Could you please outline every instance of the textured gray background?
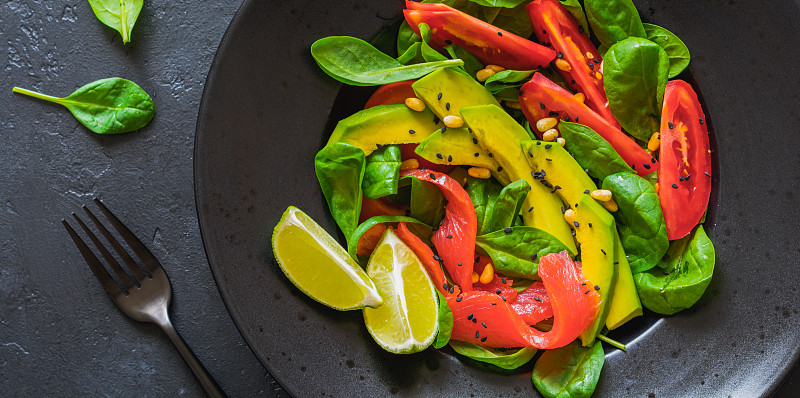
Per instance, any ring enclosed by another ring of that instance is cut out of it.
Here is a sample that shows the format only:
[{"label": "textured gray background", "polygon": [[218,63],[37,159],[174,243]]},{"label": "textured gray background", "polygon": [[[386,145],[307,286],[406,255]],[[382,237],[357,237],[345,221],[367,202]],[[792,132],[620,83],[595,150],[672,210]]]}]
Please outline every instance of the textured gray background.
[{"label": "textured gray background", "polygon": [[[115,309],[58,222],[95,196],[101,196],[159,258],[171,278],[173,289],[172,315],[176,327],[222,387],[230,396],[275,396],[275,385],[241,338],[223,304],[207,264],[197,224],[193,187],[193,148],[196,117],[205,78],[220,39],[240,3],[236,1],[147,0],[128,45],[123,45],[118,34],[97,21],[86,1],[13,0],[0,2],[0,35],[2,70],[0,77],[0,205],[5,207],[0,213],[0,391],[2,396],[199,396],[203,394],[176,351],[154,326],[133,322]],[[10,93],[15,85],[63,97],[89,81],[112,76],[125,77],[138,83],[155,99],[156,117],[143,131],[101,138],[80,126],[64,108]],[[797,370],[778,396],[797,396]],[[732,0],[724,7],[737,8]],[[797,72],[797,66],[783,69]]]},{"label": "textured gray background", "polygon": [[[223,33],[239,5],[239,1],[147,0],[134,29],[131,42],[124,46],[118,33],[98,22],[86,0],[13,0],[0,2],[0,35],[2,71],[0,75],[0,234],[0,396],[200,396],[202,392],[175,349],[155,326],[134,322],[117,311],[91,273],[59,221],[98,195],[130,226],[160,260],[171,279],[173,289],[172,318],[177,329],[226,392],[232,396],[272,396],[267,373],[242,340],[222,302],[208,266],[198,228],[193,189],[193,148],[197,112],[208,70]],[[136,81],[155,101],[156,116],[144,130],[123,135],[103,137],[86,130],[62,107],[11,93],[14,85],[64,97],[85,83],[114,75]]]}]

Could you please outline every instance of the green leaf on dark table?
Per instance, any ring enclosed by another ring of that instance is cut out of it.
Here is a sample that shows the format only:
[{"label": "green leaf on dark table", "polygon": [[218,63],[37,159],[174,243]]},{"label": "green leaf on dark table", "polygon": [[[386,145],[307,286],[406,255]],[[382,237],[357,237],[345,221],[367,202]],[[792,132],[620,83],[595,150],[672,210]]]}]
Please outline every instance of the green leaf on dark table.
[{"label": "green leaf on dark table", "polygon": [[660,130],[660,116],[670,63],[666,52],[657,44],[646,39],[631,37],[613,45],[604,56],[604,87],[611,111],[625,130],[640,141],[647,141],[653,133]]},{"label": "green leaf on dark table", "polygon": [[519,213],[523,203],[531,187],[525,180],[518,180],[504,187],[500,193],[496,198],[492,199],[487,207],[484,221],[480,233],[484,234],[496,231],[512,226],[515,219]]},{"label": "green leaf on dark table", "polygon": [[589,175],[602,181],[607,176],[621,172],[635,173],[626,162],[625,162],[611,145],[605,139],[588,127],[584,125],[576,123],[561,121],[558,126],[560,133],[566,140],[566,149],[584,169],[588,170]]},{"label": "green leaf on dark table", "polygon": [[647,180],[632,173],[617,173],[605,178],[602,183],[602,188],[612,192],[612,197],[619,206],[619,211],[612,213],[617,222],[621,242],[632,272],[635,274],[653,268],[662,258],[669,246],[664,218],[658,195],[653,187]]},{"label": "green leaf on dark table", "polygon": [[502,274],[513,277],[520,277],[530,279],[536,278],[538,269],[538,263],[541,258],[550,253],[557,253],[569,249],[555,237],[545,231],[528,226],[514,226],[506,229],[478,236],[476,240],[476,245],[486,252],[492,259],[495,269]]},{"label": "green leaf on dark table", "polygon": [[503,187],[495,182],[491,179],[481,179],[472,177],[468,177],[465,186],[465,190],[469,195],[476,213],[478,235],[483,234],[483,226],[486,218],[487,210],[490,205],[500,193]]},{"label": "green leaf on dark table", "polygon": [[365,171],[365,154],[360,148],[346,143],[336,142],[326,146],[319,151],[315,157],[315,172],[332,216],[348,241],[358,225],[363,195],[361,187]]},{"label": "green leaf on dark table", "polygon": [[123,43],[130,42],[131,32],[142,8],[143,4],[143,0],[89,0],[89,3],[94,13],[99,20],[106,25],[118,31],[122,37]]},{"label": "green leaf on dark table", "polygon": [[503,90],[511,88],[515,89],[513,94],[516,101],[518,101],[518,88],[528,81],[530,76],[536,71],[534,70],[525,71],[509,70],[503,70],[505,71],[498,72],[488,78],[483,85],[493,94],[497,94]]},{"label": "green leaf on dark table", "polygon": [[420,49],[423,59],[427,62],[432,62],[443,61],[448,60],[448,58],[431,47],[429,43],[431,36],[431,30],[427,24],[422,23],[418,26],[422,40]]},{"label": "green leaf on dark table", "polygon": [[462,60],[446,60],[408,65],[404,65],[388,55],[381,52],[370,44],[358,38],[346,36],[330,36],[315,41],[311,47],[311,53],[317,63],[322,70],[335,79],[347,84],[359,86],[367,86],[380,85],[418,78],[442,67],[454,67],[464,65]]},{"label": "green leaf on dark table", "polygon": [[413,44],[421,42],[421,38],[417,35],[407,22],[408,21],[403,20],[398,30],[397,43],[396,47],[398,55],[405,53]]},{"label": "green leaf on dark table", "polygon": [[452,59],[459,59],[463,60],[464,64],[462,67],[467,74],[474,78],[479,70],[484,69],[484,65],[473,55],[457,45],[452,44],[444,47],[444,49],[449,54]]},{"label": "green leaf on dark table", "polygon": [[439,309],[438,314],[438,330],[436,338],[432,346],[437,349],[444,347],[450,340],[452,330],[454,323],[453,313],[448,305],[445,297],[437,290],[436,290],[438,298]]},{"label": "green leaf on dark table", "polygon": [[586,16],[591,27],[602,47],[608,48],[614,44],[629,37],[639,37],[644,38],[646,35],[641,19],[635,6],[631,0],[585,0],[584,4]]},{"label": "green leaf on dark table", "polygon": [[493,365],[508,370],[516,369],[526,364],[533,358],[538,349],[532,347],[528,347],[513,349],[506,349],[486,348],[468,342],[452,340],[449,345],[457,353],[471,359]]},{"label": "green leaf on dark table", "polygon": [[604,351],[599,340],[589,347],[582,347],[579,341],[575,341],[564,347],[545,351],[539,358],[534,366],[532,377],[533,382],[538,391],[546,398],[589,398],[595,390],[604,362]]},{"label": "green leaf on dark table", "polygon": [[399,170],[402,162],[400,148],[395,145],[388,145],[374,151],[366,158],[364,178],[362,182],[362,187],[364,195],[371,199],[375,199],[397,193],[399,184]]},{"label": "green leaf on dark table", "polygon": [[67,97],[60,98],[16,87],[11,91],[65,106],[79,122],[94,132],[100,134],[117,134],[137,130],[148,124],[154,115],[154,106],[151,97],[139,86],[128,80],[114,77],[98,80],[81,87]]},{"label": "green leaf on dark table", "polygon": [[690,64],[690,54],[688,49],[681,39],[665,28],[656,25],[643,23],[647,35],[647,39],[657,44],[663,48],[668,56],[670,65],[668,78],[674,78],[684,70]]},{"label": "green leaf on dark table", "polygon": [[711,241],[706,234],[701,224],[691,233],[685,237],[671,242],[670,246],[663,260],[655,267],[645,272],[634,275],[634,280],[642,303],[646,308],[661,314],[670,315],[692,306],[702,296],[709,284],[712,276],[715,264],[715,250]]},{"label": "green leaf on dark table", "polygon": [[582,29],[584,34],[589,38],[589,27],[587,18],[579,1],[577,0],[558,0],[561,4],[573,17],[578,23]]}]

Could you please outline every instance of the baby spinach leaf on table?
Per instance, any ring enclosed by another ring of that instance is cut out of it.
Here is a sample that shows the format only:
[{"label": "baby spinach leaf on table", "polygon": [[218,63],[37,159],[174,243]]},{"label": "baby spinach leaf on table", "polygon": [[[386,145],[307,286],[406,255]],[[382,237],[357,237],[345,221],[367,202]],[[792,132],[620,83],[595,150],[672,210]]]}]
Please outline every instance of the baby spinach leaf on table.
[{"label": "baby spinach leaf on table", "polygon": [[642,304],[647,308],[657,313],[669,315],[690,307],[699,300],[710,283],[715,264],[715,250],[701,224],[691,233],[685,237],[672,242],[663,260],[656,267],[633,276]]},{"label": "baby spinach leaf on table", "polygon": [[440,190],[435,184],[412,177],[408,177],[411,181],[410,215],[429,225],[437,225],[443,218],[445,213],[444,206],[444,197]]},{"label": "baby spinach leaf on table", "polygon": [[533,382],[538,391],[546,398],[589,398],[595,390],[604,362],[604,352],[601,344],[598,340],[590,347],[584,347],[576,340],[565,347],[545,351],[535,363],[532,375]]},{"label": "baby spinach leaf on table", "polygon": [[318,40],[311,45],[311,52],[313,57],[322,70],[335,79],[347,84],[363,86],[379,85],[418,78],[442,67],[452,67],[464,65],[462,60],[446,60],[408,65],[404,65],[388,55],[381,52],[368,43],[358,38],[346,36],[330,36]]},{"label": "baby spinach leaf on table", "polygon": [[472,177],[468,177],[465,186],[465,190],[469,195],[476,212],[477,224],[477,231],[478,235],[483,234],[483,226],[486,215],[487,209],[500,193],[503,187],[489,179],[481,179]]},{"label": "baby spinach leaf on table", "polygon": [[497,271],[508,276],[531,279],[537,276],[539,260],[544,256],[551,253],[557,253],[569,249],[555,237],[542,230],[527,226],[514,226],[507,229],[477,236],[476,245],[485,251],[491,258]]},{"label": "baby spinach leaf on table", "polygon": [[631,0],[585,0],[584,5],[587,19],[595,35],[602,45],[607,48],[618,42],[630,37],[638,37],[645,38],[646,34],[638,12]]},{"label": "baby spinach leaf on table", "polygon": [[465,63],[462,67],[465,72],[472,77],[475,77],[477,72],[482,69],[484,69],[484,65],[473,55],[461,47],[452,44],[444,47],[444,49],[449,54],[452,59],[460,59]]},{"label": "baby spinach leaf on table", "polygon": [[582,31],[581,33],[585,33],[587,37],[591,36],[589,35],[589,27],[587,19],[582,7],[578,0],[558,0],[561,4],[573,17],[578,23]]},{"label": "baby spinach leaf on table", "polygon": [[128,80],[114,77],[98,80],[84,85],[68,96],[61,98],[47,95],[14,86],[11,91],[65,106],[79,122],[92,131],[99,134],[117,134],[137,130],[148,124],[154,115],[154,106],[151,97],[139,86]]},{"label": "baby spinach leaf on table", "polygon": [[399,169],[402,161],[400,147],[393,145],[388,145],[376,150],[366,158],[364,178],[362,184],[363,194],[370,199],[374,199],[398,193],[399,177]]},{"label": "baby spinach leaf on table", "polygon": [[483,85],[493,94],[497,94],[502,91],[510,88],[514,89],[514,95],[518,102],[518,88],[529,80],[528,78],[536,71],[534,70],[525,71],[509,70],[503,70],[505,71],[498,72],[488,78]]},{"label": "baby spinach leaf on table", "polygon": [[632,173],[617,173],[605,178],[602,183],[602,189],[611,190],[613,198],[619,206],[619,210],[613,213],[619,233],[621,243],[627,256],[632,273],[636,274],[654,267],[663,257],[669,246],[663,214],[658,196],[653,187],[647,180]]},{"label": "baby spinach leaf on table", "polygon": [[559,131],[566,141],[565,147],[569,153],[571,153],[582,168],[588,170],[587,174],[602,181],[607,176],[621,172],[635,173],[626,163],[611,145],[605,139],[585,125],[563,121],[559,123]]},{"label": "baby spinach leaf on table", "polygon": [[422,23],[418,26],[422,40],[420,47],[420,51],[424,60],[427,62],[432,62],[443,61],[448,60],[448,58],[434,49],[428,44],[430,40],[431,34],[431,30],[427,24]]},{"label": "baby spinach leaf on table", "polygon": [[437,349],[444,347],[450,340],[452,329],[454,324],[454,320],[452,312],[448,305],[445,297],[437,290],[436,290],[438,298],[438,330],[436,338],[432,346]]},{"label": "baby spinach leaf on table", "polygon": [[348,237],[347,242],[347,247],[348,253],[354,260],[359,261],[357,254],[357,243],[366,231],[378,224],[385,223],[395,223],[402,222],[425,225],[425,224],[415,218],[404,216],[382,215],[384,216],[375,216],[368,219],[356,227],[350,235],[345,235]]},{"label": "baby spinach leaf on table", "polygon": [[485,219],[481,229],[481,234],[485,234],[506,228],[511,227],[522,206],[523,202],[531,188],[529,184],[523,180],[518,180],[504,187],[498,196],[493,200],[491,200],[486,210]]},{"label": "baby spinach leaf on table", "polygon": [[662,27],[656,25],[644,23],[644,27],[647,37],[647,39],[657,44],[663,48],[668,56],[670,65],[669,69],[668,78],[674,78],[684,70],[690,64],[690,54],[688,49],[681,39],[668,30]]},{"label": "baby spinach leaf on table", "polygon": [[89,3],[95,15],[101,22],[109,27],[118,31],[122,37],[123,43],[130,43],[130,35],[136,21],[143,5],[143,0],[89,0]]},{"label": "baby spinach leaf on table", "polygon": [[398,62],[405,65],[414,64],[425,62],[421,52],[422,43],[418,42],[412,44],[406,51],[397,58]]},{"label": "baby spinach leaf on table", "polygon": [[346,143],[336,142],[326,146],[319,151],[315,157],[315,172],[332,216],[348,241],[358,225],[363,194],[361,188],[365,172],[365,154],[360,148]]},{"label": "baby spinach leaf on table", "polygon": [[526,364],[535,356],[537,349],[532,347],[526,347],[518,349],[504,349],[486,348],[470,343],[462,341],[452,340],[449,344],[454,351],[459,354],[474,360],[487,363],[504,369],[511,370],[516,369]]},{"label": "baby spinach leaf on table", "polygon": [[404,19],[399,28],[397,38],[397,42],[396,47],[398,55],[405,53],[413,44],[421,42],[421,38],[414,31]]},{"label": "baby spinach leaf on table", "polygon": [[659,45],[646,39],[631,37],[615,44],[609,49],[604,58],[604,87],[611,111],[625,130],[639,140],[647,141],[653,133],[660,130],[660,117],[666,83],[670,67],[668,55]]}]

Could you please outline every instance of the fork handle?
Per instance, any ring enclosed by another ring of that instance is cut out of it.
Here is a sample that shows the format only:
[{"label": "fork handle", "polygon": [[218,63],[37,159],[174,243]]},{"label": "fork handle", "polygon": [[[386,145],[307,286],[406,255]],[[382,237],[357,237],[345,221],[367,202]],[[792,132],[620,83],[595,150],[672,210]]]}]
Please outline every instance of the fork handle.
[{"label": "fork handle", "polygon": [[169,338],[193,373],[199,382],[206,395],[211,398],[226,398],[225,394],[188,346],[175,329],[168,318],[164,321],[157,323],[159,326]]}]

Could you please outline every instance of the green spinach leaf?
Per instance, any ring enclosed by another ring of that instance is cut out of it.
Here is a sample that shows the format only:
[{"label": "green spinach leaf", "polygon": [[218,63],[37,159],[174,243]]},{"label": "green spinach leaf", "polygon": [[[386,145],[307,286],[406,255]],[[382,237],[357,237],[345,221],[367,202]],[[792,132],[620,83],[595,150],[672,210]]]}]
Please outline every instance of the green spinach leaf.
[{"label": "green spinach leaf", "polygon": [[143,0],[89,0],[89,3],[95,15],[101,22],[109,27],[118,31],[122,37],[123,43],[130,42],[131,32],[142,8],[143,4]]},{"label": "green spinach leaf", "polygon": [[384,54],[368,43],[358,38],[346,36],[330,36],[318,40],[311,45],[311,52],[313,57],[322,70],[335,79],[347,84],[359,86],[366,86],[379,85],[418,78],[442,67],[452,67],[464,65],[462,60],[447,60],[409,65],[404,65],[388,55]]},{"label": "green spinach leaf", "polygon": [[443,47],[445,49],[452,59],[459,59],[463,60],[464,64],[462,67],[465,72],[472,77],[475,77],[477,72],[482,69],[484,69],[484,65],[473,55],[462,48],[454,44]]},{"label": "green spinach leaf", "polygon": [[684,70],[690,64],[690,54],[688,49],[681,39],[665,28],[656,25],[644,23],[644,28],[648,39],[662,47],[668,56],[670,65],[669,69],[668,78],[674,78]]},{"label": "green spinach leaf", "polygon": [[503,187],[489,179],[481,179],[472,177],[468,177],[466,183],[465,190],[469,195],[476,212],[477,222],[477,234],[480,235],[484,232],[484,225],[488,208],[501,192]]},{"label": "green spinach leaf", "polygon": [[370,199],[374,199],[398,193],[399,177],[399,171],[401,163],[401,152],[399,147],[395,145],[388,145],[376,150],[366,157],[366,162],[364,178],[362,184],[363,194]]},{"label": "green spinach leaf", "polygon": [[485,219],[481,229],[481,234],[491,233],[512,226],[515,219],[520,212],[523,202],[531,188],[529,184],[523,180],[518,180],[504,187],[500,193],[493,201],[491,198],[486,210]]},{"label": "green spinach leaf", "polygon": [[363,151],[357,147],[343,142],[336,142],[326,146],[319,151],[315,157],[315,172],[332,216],[350,244],[350,238],[358,225],[363,195],[361,187],[365,172],[365,156]]},{"label": "green spinach leaf", "polygon": [[711,281],[715,263],[715,251],[712,243],[700,224],[692,233],[681,239],[672,242],[663,260],[655,267],[645,272],[634,275],[634,280],[642,303],[646,308],[661,314],[670,315],[690,307],[699,300]]},{"label": "green spinach leaf", "polygon": [[533,34],[533,30],[530,18],[527,12],[526,7],[532,0],[527,0],[522,2],[517,6],[513,8],[494,8],[499,11],[490,23],[499,28],[524,38],[528,38]]},{"label": "green spinach leaf", "polygon": [[474,360],[490,364],[508,370],[516,369],[526,364],[533,358],[538,349],[531,347],[526,347],[518,349],[503,349],[485,348],[468,342],[452,340],[449,344],[454,351],[459,354]]},{"label": "green spinach leaf", "polygon": [[544,256],[551,253],[557,253],[569,249],[555,237],[542,230],[527,226],[516,226],[478,236],[476,240],[476,245],[486,252],[491,258],[497,271],[508,276],[532,279],[537,276],[539,260]]},{"label": "green spinach leaf", "polygon": [[418,26],[422,40],[420,50],[423,57],[426,62],[432,62],[443,61],[448,60],[448,58],[431,47],[429,43],[431,36],[431,30],[427,24],[422,23]]},{"label": "green spinach leaf", "polygon": [[[385,215],[381,216],[375,216],[368,219],[356,227],[350,235],[345,235],[348,237],[347,242],[347,247],[348,253],[354,260],[359,261],[357,254],[357,243],[366,231],[378,224],[385,223],[395,223],[402,222],[425,225],[425,224],[415,218],[404,216],[398,216]],[[426,225],[429,229],[431,227]]]},{"label": "green spinach leaf", "polygon": [[404,19],[399,28],[397,38],[397,43],[396,48],[399,55],[404,53],[415,43],[421,42],[421,38],[417,35],[407,22]]},{"label": "green spinach leaf", "polygon": [[568,152],[572,154],[581,167],[587,170],[589,175],[602,181],[607,176],[621,172],[635,173],[626,163],[611,145],[605,139],[588,127],[581,124],[561,121],[559,124],[559,131],[566,141],[566,148]]},{"label": "green spinach leaf", "polygon": [[444,205],[445,200],[441,191],[435,184],[412,177],[406,177],[411,179],[410,211],[411,216],[429,225],[437,225],[443,218],[445,214]]},{"label": "green spinach leaf", "polygon": [[14,86],[11,91],[65,106],[79,122],[92,131],[99,134],[115,134],[128,132],[140,129],[149,123],[154,115],[154,106],[151,97],[139,86],[128,80],[116,77],[98,80],[84,85],[68,96],[61,98],[43,94]]},{"label": "green spinach leaf", "polygon": [[604,61],[604,86],[611,111],[625,130],[639,140],[647,141],[653,133],[660,130],[660,117],[664,93],[670,66],[667,54],[660,46],[646,39],[632,37],[614,44],[607,52]]},{"label": "green spinach leaf", "polygon": [[413,64],[417,64],[421,63],[425,61],[422,54],[422,42],[418,42],[412,44],[406,51],[397,58],[398,62],[405,65]]},{"label": "green spinach leaf", "polygon": [[546,398],[589,398],[595,390],[604,362],[604,351],[599,340],[589,347],[584,347],[576,340],[565,347],[545,351],[539,358],[534,366],[532,377],[533,382],[538,391]]},{"label": "green spinach leaf", "polygon": [[518,102],[518,88],[522,85],[527,82],[528,78],[536,71],[534,70],[525,71],[509,70],[504,70],[489,77],[484,84],[487,89],[493,94],[497,94],[506,89],[514,89],[514,96]]},{"label": "green spinach leaf", "polygon": [[618,42],[630,37],[638,37],[645,38],[646,34],[638,12],[631,0],[585,0],[584,3],[586,15],[589,23],[595,35],[602,45],[607,48]]},{"label": "green spinach leaf", "polygon": [[436,338],[432,346],[437,349],[444,347],[450,340],[452,330],[454,323],[453,313],[448,305],[445,297],[437,290],[436,290],[438,298],[438,330]]},{"label": "green spinach leaf", "polygon": [[662,258],[669,246],[664,219],[660,204],[659,198],[653,187],[647,180],[632,173],[618,173],[606,177],[602,183],[602,188],[611,191],[613,198],[619,206],[619,210],[613,214],[620,234],[620,240],[628,259],[631,270],[634,274],[653,268]]},{"label": "green spinach leaf", "polygon": [[582,7],[578,0],[558,0],[561,4],[573,17],[577,21],[579,25],[582,29],[584,34],[588,37],[590,37],[589,31],[589,27],[587,19]]},{"label": "green spinach leaf", "polygon": [[470,0],[473,2],[480,5],[487,7],[496,7],[513,8],[518,6],[527,0]]}]

